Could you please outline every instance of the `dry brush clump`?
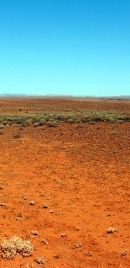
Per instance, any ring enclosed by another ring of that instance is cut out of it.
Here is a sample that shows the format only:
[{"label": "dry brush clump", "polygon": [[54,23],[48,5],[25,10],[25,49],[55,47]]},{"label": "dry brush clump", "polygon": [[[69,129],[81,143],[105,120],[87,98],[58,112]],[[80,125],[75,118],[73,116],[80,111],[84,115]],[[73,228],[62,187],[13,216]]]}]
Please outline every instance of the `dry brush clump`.
[{"label": "dry brush clump", "polygon": [[12,238],[8,240],[9,239],[4,238],[1,243],[0,246],[1,257],[7,259],[13,259],[17,254],[21,254],[24,257],[28,257],[30,256],[32,251],[34,251],[35,248],[31,244],[29,240],[23,240],[23,239],[16,236],[13,236]]}]

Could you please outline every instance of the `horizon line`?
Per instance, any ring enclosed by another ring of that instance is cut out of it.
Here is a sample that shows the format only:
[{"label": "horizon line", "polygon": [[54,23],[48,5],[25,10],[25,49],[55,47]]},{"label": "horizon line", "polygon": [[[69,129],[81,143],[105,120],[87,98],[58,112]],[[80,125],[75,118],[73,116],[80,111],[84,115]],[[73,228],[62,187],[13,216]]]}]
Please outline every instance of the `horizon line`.
[{"label": "horizon line", "polygon": [[40,94],[42,95],[34,94],[19,94],[21,93],[17,94],[14,93],[10,94],[6,93],[4,94],[0,94],[0,97],[6,97],[4,98],[9,97],[40,97],[38,98],[42,97],[46,98],[44,97],[59,98],[57,97],[62,98],[107,98],[116,99],[114,98],[118,99],[116,98],[123,99],[130,98],[130,95],[116,95],[114,96],[110,95],[106,96],[102,96],[94,95],[96,96],[90,95],[73,95],[57,94]]}]

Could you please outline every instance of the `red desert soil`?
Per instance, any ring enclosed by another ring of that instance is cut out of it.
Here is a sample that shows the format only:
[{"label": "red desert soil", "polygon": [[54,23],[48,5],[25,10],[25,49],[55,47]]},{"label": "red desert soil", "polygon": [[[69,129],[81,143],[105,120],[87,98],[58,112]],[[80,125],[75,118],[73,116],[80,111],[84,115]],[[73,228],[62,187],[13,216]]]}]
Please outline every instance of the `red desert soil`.
[{"label": "red desert soil", "polygon": [[[73,124],[65,123],[60,123],[54,127],[35,127],[31,126],[21,129],[20,126],[8,126],[3,129],[0,137],[0,239],[13,237],[15,235],[21,238],[30,240],[31,244],[37,247],[30,257],[24,258],[19,254],[12,260],[7,260],[0,257],[0,268],[16,268],[20,267],[24,268],[35,267],[58,268],[62,267],[67,268],[129,268],[130,266],[130,122],[123,123],[98,123],[94,124],[86,123]],[[77,110],[83,106],[87,109],[100,109],[125,111],[130,110],[130,103],[121,101],[117,102],[68,100],[41,100],[25,99],[21,100],[11,99],[0,99],[0,105],[1,109],[0,113],[8,112],[19,112],[20,107],[24,107],[30,111],[36,111],[40,107],[44,110],[55,110],[62,111],[73,108]],[[47,261],[40,265],[35,260],[39,257],[43,257]],[[16,132],[20,132],[20,138],[15,138]],[[110,228],[114,231],[112,232],[106,231]],[[37,235],[32,233],[37,230]]]}]

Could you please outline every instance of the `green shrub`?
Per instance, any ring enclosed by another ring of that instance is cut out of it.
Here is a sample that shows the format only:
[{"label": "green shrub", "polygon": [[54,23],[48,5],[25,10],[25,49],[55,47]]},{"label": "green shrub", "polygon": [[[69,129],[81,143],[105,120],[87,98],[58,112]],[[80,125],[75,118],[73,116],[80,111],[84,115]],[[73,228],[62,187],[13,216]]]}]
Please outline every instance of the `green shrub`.
[{"label": "green shrub", "polygon": [[44,119],[40,119],[39,121],[39,125],[42,126],[46,124],[46,120]]},{"label": "green shrub", "polygon": [[2,128],[6,127],[2,124],[0,124],[0,129],[4,129]]},{"label": "green shrub", "polygon": [[27,127],[25,126],[30,126],[32,124],[33,120],[32,119],[28,119],[22,122],[22,126]]},{"label": "green shrub", "polygon": [[34,122],[33,125],[34,127],[38,127],[40,125],[39,122]]},{"label": "green shrub", "polygon": [[46,122],[46,125],[49,127],[55,127],[57,124],[57,122],[53,121],[50,121]]}]

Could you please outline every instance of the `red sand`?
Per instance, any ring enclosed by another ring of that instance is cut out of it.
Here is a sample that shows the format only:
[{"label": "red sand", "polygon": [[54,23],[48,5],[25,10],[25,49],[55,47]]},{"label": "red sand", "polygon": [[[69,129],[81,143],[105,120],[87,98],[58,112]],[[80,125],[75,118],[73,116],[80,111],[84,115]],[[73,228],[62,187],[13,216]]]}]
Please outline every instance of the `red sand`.
[{"label": "red sand", "polygon": [[[3,135],[0,135],[0,203],[5,203],[5,206],[0,206],[0,240],[4,237],[10,238],[15,235],[25,239],[29,239],[36,248],[31,257],[24,258],[19,255],[12,260],[8,260],[0,258],[0,268],[36,267],[57,268],[63,267],[82,268],[130,268],[130,123],[100,123],[92,124],[84,123],[77,124],[61,123],[54,127],[35,127],[31,126],[21,129],[19,125],[14,127],[8,126],[3,129]],[[62,111],[70,108],[77,109],[84,105],[84,108],[101,109],[111,109],[123,111],[129,110],[130,106],[130,102],[114,102],[92,101],[46,100],[19,100],[12,99],[8,100],[0,99],[1,113],[18,111],[23,106],[30,111],[39,110],[39,108],[45,110],[50,109]],[[46,262],[40,265],[35,262],[36,257],[44,257]],[[106,233],[109,227],[115,228],[115,232],[111,233]],[[14,138],[15,133],[20,133],[21,138]],[[41,243],[42,238],[49,242],[46,244]],[[31,231],[38,231],[38,235],[33,235]],[[30,201],[34,201],[34,205],[30,205]],[[44,204],[47,204],[47,208],[44,208]]]}]

